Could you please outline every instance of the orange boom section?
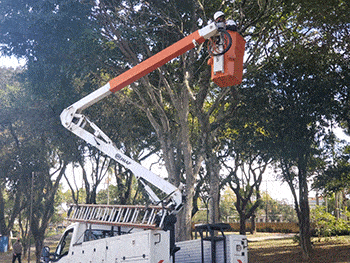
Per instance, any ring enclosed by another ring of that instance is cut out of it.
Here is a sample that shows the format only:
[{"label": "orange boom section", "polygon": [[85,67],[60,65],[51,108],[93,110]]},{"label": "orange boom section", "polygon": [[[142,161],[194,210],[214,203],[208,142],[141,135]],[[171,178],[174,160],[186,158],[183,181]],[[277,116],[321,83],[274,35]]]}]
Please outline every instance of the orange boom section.
[{"label": "orange boom section", "polygon": [[120,90],[126,86],[136,81],[161,66],[165,64],[170,60],[175,58],[189,50],[193,49],[196,45],[204,42],[205,38],[201,36],[198,31],[196,31],[188,36],[165,49],[123,73],[110,81],[109,80],[110,88],[110,92],[115,92]]},{"label": "orange boom section", "polygon": [[215,56],[209,59],[208,64],[212,66],[211,77],[213,82],[215,82],[218,86],[222,87],[226,87],[236,85],[242,83],[243,67],[243,60],[245,48],[245,41],[241,35],[236,32],[228,31],[232,39],[232,45],[230,49],[224,54],[223,53],[224,59],[224,72],[214,72],[213,61],[216,57]]}]

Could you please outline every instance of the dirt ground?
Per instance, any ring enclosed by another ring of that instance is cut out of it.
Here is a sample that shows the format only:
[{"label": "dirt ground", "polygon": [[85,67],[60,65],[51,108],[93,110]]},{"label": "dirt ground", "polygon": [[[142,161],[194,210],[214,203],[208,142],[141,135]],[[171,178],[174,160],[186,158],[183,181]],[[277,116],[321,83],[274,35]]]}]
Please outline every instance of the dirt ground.
[{"label": "dirt ground", "polygon": [[[9,251],[5,253],[0,253],[0,263],[11,263],[12,261],[12,251]],[[53,236],[45,239],[45,245],[52,246],[56,246],[57,243],[61,235],[59,234],[60,235]],[[35,248],[33,247],[31,247],[31,252],[30,263],[34,263],[36,262],[35,255]],[[28,263],[28,257],[26,256],[23,258],[22,256],[22,263]],[[17,260],[16,262],[18,262]]]},{"label": "dirt ground", "polygon": [[[249,244],[248,262],[251,263],[350,263],[350,236],[342,237],[334,237],[327,240],[320,240],[314,239],[314,246],[310,261],[303,261],[301,255],[300,247],[295,243],[293,241],[290,235],[282,235],[278,234],[272,235],[259,235],[257,236],[248,236]],[[0,263],[12,263],[12,252],[10,251],[6,253],[0,253]],[[50,245],[56,241],[55,238],[50,238],[45,240],[45,244]],[[31,263],[35,263],[34,256],[34,249],[31,253]],[[28,262],[27,258],[21,261],[24,262]]]},{"label": "dirt ground", "polygon": [[[12,261],[12,252],[11,251],[4,253],[0,253],[0,263],[11,263]],[[34,263],[36,262],[35,260],[35,256],[33,252],[31,255],[31,258],[30,263]],[[27,257],[23,258],[22,257],[22,262],[26,262],[27,263],[28,261]],[[16,263],[18,262],[16,259]]]}]

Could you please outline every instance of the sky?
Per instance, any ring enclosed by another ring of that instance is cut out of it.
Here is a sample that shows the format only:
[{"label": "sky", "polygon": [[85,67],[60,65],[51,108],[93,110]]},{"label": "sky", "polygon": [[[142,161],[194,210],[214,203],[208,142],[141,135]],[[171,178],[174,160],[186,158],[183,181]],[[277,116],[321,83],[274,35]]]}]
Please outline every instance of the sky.
[{"label": "sky", "polygon": [[0,59],[0,67],[5,67],[16,68],[24,65],[25,63],[23,59],[21,60],[16,59],[18,58],[13,57],[1,56]]}]

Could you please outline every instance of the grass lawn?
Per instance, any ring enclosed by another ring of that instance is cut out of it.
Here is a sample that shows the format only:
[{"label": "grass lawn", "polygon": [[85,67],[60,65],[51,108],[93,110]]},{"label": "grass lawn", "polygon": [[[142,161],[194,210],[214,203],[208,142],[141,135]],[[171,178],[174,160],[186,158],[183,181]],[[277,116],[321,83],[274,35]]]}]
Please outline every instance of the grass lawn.
[{"label": "grass lawn", "polygon": [[327,239],[317,240],[319,239],[313,239],[313,249],[310,261],[304,261],[302,260],[300,247],[292,239],[270,240],[264,240],[253,242],[249,242],[249,250],[248,254],[249,258],[249,263],[261,263],[266,262],[270,263],[274,262],[283,263],[299,263],[310,262],[315,263],[322,262],[341,263],[350,262],[350,236],[345,236],[341,237],[334,237]]}]

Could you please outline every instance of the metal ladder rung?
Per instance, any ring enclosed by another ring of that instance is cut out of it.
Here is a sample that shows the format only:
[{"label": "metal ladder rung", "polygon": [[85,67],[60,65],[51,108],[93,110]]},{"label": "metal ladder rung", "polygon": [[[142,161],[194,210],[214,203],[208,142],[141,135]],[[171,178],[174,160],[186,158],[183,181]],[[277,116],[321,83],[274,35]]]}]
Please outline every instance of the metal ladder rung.
[{"label": "metal ladder rung", "polygon": [[108,221],[105,219],[109,217],[108,216],[109,210],[107,209],[105,209],[102,219],[102,221]]},{"label": "metal ladder rung", "polygon": [[148,218],[147,224],[151,224],[153,222],[155,214],[154,216],[154,210],[153,208],[150,214],[149,219]]},{"label": "metal ladder rung", "polygon": [[87,207],[84,215],[84,219],[89,219],[91,215],[91,214],[92,210],[91,212],[92,209],[88,207]]},{"label": "metal ladder rung", "polygon": [[82,208],[78,211],[77,217],[78,219],[81,218],[81,215],[85,209],[84,207]]},{"label": "metal ladder rung", "polygon": [[147,218],[148,212],[150,211],[146,210],[142,221],[142,224],[144,224]]},{"label": "metal ladder rung", "polygon": [[90,215],[90,218],[94,218],[95,215],[97,211],[97,208],[94,207],[94,209],[93,207]]},{"label": "metal ladder rung", "polygon": [[122,214],[123,214],[123,210],[121,207],[118,211],[118,212],[115,222],[120,222]]},{"label": "metal ladder rung", "polygon": [[114,207],[111,211],[110,218],[109,216],[108,222],[112,222],[113,219],[115,215],[116,210]]},{"label": "metal ladder rung", "polygon": [[98,220],[101,216],[101,210],[103,210],[99,207],[97,211],[95,219]]},{"label": "metal ladder rung", "polygon": [[139,210],[137,209],[135,209],[133,216],[131,220],[132,224],[133,222],[134,224],[137,219],[139,214]]},{"label": "metal ladder rung", "polygon": [[128,208],[127,211],[127,213],[125,217],[124,216],[124,221],[122,222],[127,223],[129,222],[129,219],[131,215],[132,209]]}]

